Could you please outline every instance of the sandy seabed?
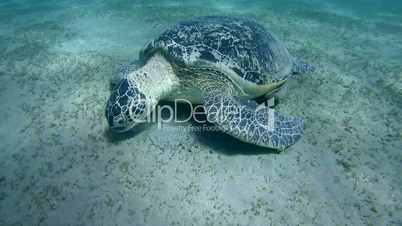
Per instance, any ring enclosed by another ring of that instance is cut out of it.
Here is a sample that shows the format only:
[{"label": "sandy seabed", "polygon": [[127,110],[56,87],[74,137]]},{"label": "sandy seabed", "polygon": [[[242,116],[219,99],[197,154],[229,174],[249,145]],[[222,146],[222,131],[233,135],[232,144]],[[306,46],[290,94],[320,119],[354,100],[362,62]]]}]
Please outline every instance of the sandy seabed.
[{"label": "sandy seabed", "polygon": [[[0,225],[362,225],[402,225],[402,23],[401,6],[365,5],[348,5],[343,1],[331,4],[318,1],[300,1],[298,6],[286,1],[246,3],[240,0],[229,3],[210,1],[188,3],[168,1],[163,3],[140,1],[95,1],[88,3],[65,1],[53,2],[49,1],[17,3],[13,1],[2,1],[0,6],[0,106],[2,117],[0,124]],[[243,16],[255,18],[283,41],[293,55],[312,63],[318,69],[314,72],[289,81],[285,89],[278,94],[279,104],[276,108],[282,112],[303,117],[306,122],[306,133],[298,143],[281,153],[245,144],[218,132],[203,132],[192,130],[193,124],[164,124],[162,130],[155,124],[145,125],[125,135],[112,134],[108,129],[104,114],[105,103],[110,92],[109,83],[120,65],[135,60],[142,46],[168,26],[180,20],[203,15],[220,15]]]}]

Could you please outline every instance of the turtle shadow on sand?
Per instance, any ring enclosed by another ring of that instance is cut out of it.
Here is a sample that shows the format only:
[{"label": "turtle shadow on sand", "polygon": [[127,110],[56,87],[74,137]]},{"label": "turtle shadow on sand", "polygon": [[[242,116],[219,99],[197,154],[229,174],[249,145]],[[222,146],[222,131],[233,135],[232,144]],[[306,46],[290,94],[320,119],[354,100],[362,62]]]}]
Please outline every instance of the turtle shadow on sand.
[{"label": "turtle shadow on sand", "polygon": [[141,133],[148,129],[149,125],[147,124],[141,124],[136,127],[126,132],[119,133],[113,132],[110,128],[106,128],[104,131],[104,136],[107,140],[108,142],[117,144],[118,143],[125,140],[134,138],[135,137]]},{"label": "turtle shadow on sand", "polygon": [[267,148],[258,146],[251,144],[242,142],[222,132],[216,131],[204,131],[202,132],[195,132],[195,136],[197,140],[201,143],[206,145],[212,148],[216,152],[221,153],[227,155],[258,155],[275,154],[279,154],[280,152],[274,149]]},{"label": "turtle shadow on sand", "polygon": [[[258,146],[253,144],[243,142],[221,131],[215,129],[215,125],[208,123],[199,123],[193,120],[192,119],[191,124],[191,128],[199,128],[201,129],[192,132],[192,133],[197,141],[209,147],[216,152],[227,155],[258,155],[275,154],[279,154],[280,152],[274,149],[263,147]],[[207,116],[201,115],[202,118]]]}]

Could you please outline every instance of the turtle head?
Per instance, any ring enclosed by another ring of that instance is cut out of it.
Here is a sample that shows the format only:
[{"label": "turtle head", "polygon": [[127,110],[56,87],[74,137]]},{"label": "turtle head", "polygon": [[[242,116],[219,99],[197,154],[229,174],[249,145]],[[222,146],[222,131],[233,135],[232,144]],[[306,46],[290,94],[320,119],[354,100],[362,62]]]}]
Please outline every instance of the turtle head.
[{"label": "turtle head", "polygon": [[159,54],[155,54],[141,67],[133,71],[128,71],[126,75],[114,86],[106,106],[105,116],[112,131],[119,132],[124,132],[143,122],[149,122],[149,116],[156,108],[158,101],[168,96],[171,92],[178,84],[172,67],[168,61],[162,56]]},{"label": "turtle head", "polygon": [[146,122],[147,117],[150,113],[151,106],[149,101],[146,96],[138,87],[134,81],[126,77],[126,78],[121,79],[119,83],[115,86],[110,97],[107,102],[105,114],[109,125],[113,132],[124,132],[129,130],[138,124],[142,122]]}]

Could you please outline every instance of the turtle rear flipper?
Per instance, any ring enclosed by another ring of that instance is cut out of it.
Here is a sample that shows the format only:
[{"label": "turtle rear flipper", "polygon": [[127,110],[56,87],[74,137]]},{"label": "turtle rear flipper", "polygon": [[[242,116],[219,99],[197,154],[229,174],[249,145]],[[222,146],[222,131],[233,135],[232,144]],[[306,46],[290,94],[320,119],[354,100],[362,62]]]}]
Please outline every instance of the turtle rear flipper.
[{"label": "turtle rear flipper", "polygon": [[299,140],[303,132],[304,123],[302,119],[294,117],[289,117],[282,115],[278,112],[270,108],[259,108],[253,107],[248,103],[243,103],[230,95],[231,93],[226,89],[222,90],[222,86],[214,88],[208,88],[204,98],[204,104],[208,121],[215,124],[224,132],[242,141],[260,146],[281,150],[283,150]]}]

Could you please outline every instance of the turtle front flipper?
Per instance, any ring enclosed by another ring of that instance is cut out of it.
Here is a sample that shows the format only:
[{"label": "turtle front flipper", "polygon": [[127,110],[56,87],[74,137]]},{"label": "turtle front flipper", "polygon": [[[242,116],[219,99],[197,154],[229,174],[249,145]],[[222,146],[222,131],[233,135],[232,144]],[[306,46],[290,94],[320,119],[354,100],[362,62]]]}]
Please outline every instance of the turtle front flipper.
[{"label": "turtle front flipper", "polygon": [[224,132],[242,141],[260,146],[281,150],[285,149],[298,141],[303,133],[304,124],[302,119],[294,117],[288,117],[282,115],[273,109],[267,107],[263,108],[254,107],[248,103],[244,103],[231,96],[231,92],[227,86],[216,86],[213,88],[209,86],[208,89],[204,89],[205,93],[204,98],[204,105],[207,115],[208,121],[215,124]]}]

